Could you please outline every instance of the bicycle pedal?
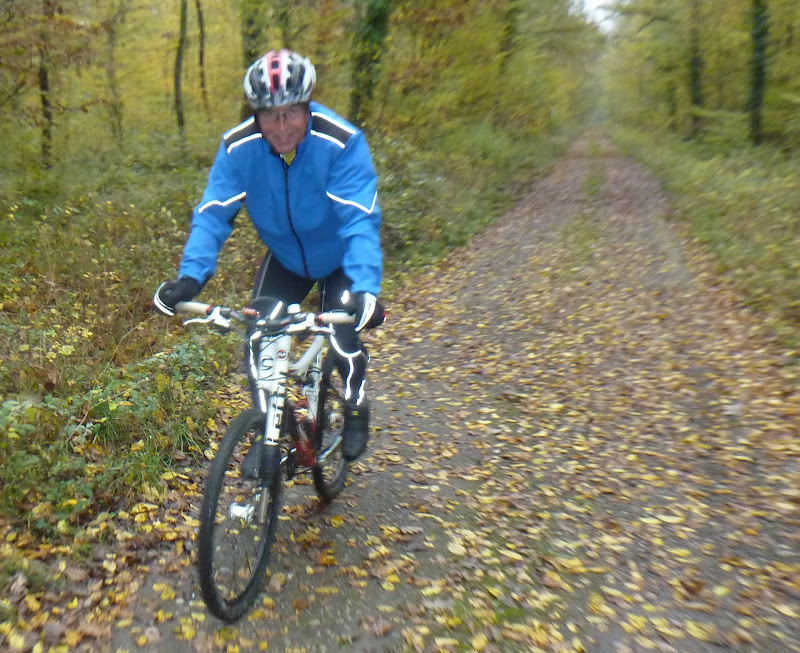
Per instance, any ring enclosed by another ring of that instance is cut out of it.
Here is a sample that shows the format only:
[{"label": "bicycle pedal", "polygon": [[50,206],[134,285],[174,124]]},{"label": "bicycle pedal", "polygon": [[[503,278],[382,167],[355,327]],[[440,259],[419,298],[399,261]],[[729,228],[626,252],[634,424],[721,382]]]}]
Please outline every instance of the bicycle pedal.
[{"label": "bicycle pedal", "polygon": [[229,508],[229,516],[234,519],[241,519],[247,523],[251,521],[252,516],[255,509],[255,505],[232,503]]}]

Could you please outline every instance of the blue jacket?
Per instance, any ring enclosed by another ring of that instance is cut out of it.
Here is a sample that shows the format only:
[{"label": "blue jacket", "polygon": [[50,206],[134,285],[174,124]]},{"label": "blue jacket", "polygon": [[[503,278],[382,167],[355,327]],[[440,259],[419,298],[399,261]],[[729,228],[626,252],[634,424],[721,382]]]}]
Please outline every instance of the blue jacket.
[{"label": "blue jacket", "polygon": [[214,273],[219,252],[232,230],[233,219],[244,203],[259,235],[271,252],[285,267],[299,275],[314,279],[322,278],[341,267],[352,282],[352,292],[366,291],[378,296],[382,275],[382,254],[379,236],[381,213],[377,200],[377,179],[364,133],[325,107],[313,101],[307,131],[290,165],[274,152],[251,118],[224,134],[202,200],[193,212],[192,229],[184,249],[179,275],[192,277],[202,283]]}]

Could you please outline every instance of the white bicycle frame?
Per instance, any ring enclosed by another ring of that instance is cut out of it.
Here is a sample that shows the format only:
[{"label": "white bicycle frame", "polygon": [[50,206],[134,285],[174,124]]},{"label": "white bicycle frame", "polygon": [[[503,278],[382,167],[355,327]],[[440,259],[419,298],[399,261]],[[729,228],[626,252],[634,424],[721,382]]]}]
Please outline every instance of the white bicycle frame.
[{"label": "white bicycle frame", "polygon": [[[353,323],[353,316],[343,311],[336,311],[318,314],[307,313],[302,321],[289,323],[282,332],[276,335],[264,334],[260,328],[250,336],[248,350],[248,364],[255,383],[260,410],[266,415],[265,426],[265,445],[278,446],[281,426],[286,403],[286,386],[290,376],[299,379],[306,378],[309,382],[304,385],[303,392],[308,402],[310,415],[316,420],[319,397],[319,384],[322,373],[322,351],[326,337],[333,333],[333,324]],[[180,311],[203,314],[208,317],[185,320],[184,325],[194,322],[209,323],[226,330],[231,328],[231,317],[242,316],[227,309],[198,302],[181,302],[175,308]],[[314,333],[311,344],[297,361],[291,363],[292,336]],[[289,316],[298,315],[301,309],[296,303],[286,308]]]},{"label": "white bicycle frame", "polygon": [[[306,378],[308,382],[303,387],[303,393],[308,402],[309,414],[316,418],[319,398],[319,384],[322,372],[322,352],[326,335],[318,332],[307,349],[297,361],[291,364],[292,335],[286,333],[275,336],[264,335],[258,330],[250,337],[249,358],[250,373],[255,382],[260,409],[266,416],[265,443],[274,445],[278,443],[286,399],[286,385],[290,377],[301,379]],[[256,352],[255,343],[259,344]]]}]

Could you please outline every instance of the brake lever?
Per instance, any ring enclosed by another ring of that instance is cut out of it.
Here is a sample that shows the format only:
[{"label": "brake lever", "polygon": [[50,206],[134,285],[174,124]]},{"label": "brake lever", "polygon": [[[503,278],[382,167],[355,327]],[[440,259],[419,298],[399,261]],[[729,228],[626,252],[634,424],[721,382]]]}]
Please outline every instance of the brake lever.
[{"label": "brake lever", "polygon": [[192,323],[211,324],[216,327],[221,329],[228,330],[230,329],[231,319],[222,315],[221,307],[215,306],[207,317],[203,318],[194,318],[184,321],[184,326]]},{"label": "brake lever", "polygon": [[289,325],[286,329],[287,333],[295,334],[299,332],[309,332],[315,325],[314,315],[311,313],[306,313],[300,321],[295,322]]}]

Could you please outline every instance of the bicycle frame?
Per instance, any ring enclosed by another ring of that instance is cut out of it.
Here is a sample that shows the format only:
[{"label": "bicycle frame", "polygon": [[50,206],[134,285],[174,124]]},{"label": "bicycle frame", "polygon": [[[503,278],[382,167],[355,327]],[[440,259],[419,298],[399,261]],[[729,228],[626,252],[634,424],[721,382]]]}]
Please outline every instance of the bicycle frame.
[{"label": "bicycle frame", "polygon": [[[207,317],[187,320],[184,324],[195,322],[211,324],[225,330],[231,329],[231,320],[235,319],[252,324],[255,328],[248,341],[248,363],[250,375],[254,381],[260,410],[265,416],[264,446],[279,447],[281,427],[284,422],[287,403],[287,384],[290,378],[309,380],[303,387],[303,393],[308,403],[309,415],[316,423],[319,395],[319,385],[322,374],[322,351],[326,337],[333,333],[333,324],[353,322],[353,316],[340,311],[319,314],[301,313],[298,304],[291,304],[287,309],[288,319],[284,321],[269,319],[259,319],[256,310],[247,308],[240,311],[198,302],[181,302],[175,308],[180,311],[202,314]],[[291,362],[292,339],[294,335],[314,334],[312,342],[296,362]]]},{"label": "bicycle frame", "polygon": [[309,416],[316,422],[319,393],[319,385],[322,369],[322,351],[327,334],[317,333],[303,355],[295,362],[291,363],[292,335],[288,333],[266,334],[259,330],[252,334],[249,340],[249,349],[248,362],[251,375],[255,382],[260,411],[266,415],[265,444],[274,446],[278,444],[281,426],[283,422],[287,399],[287,383],[290,378],[309,381],[303,386],[303,393],[308,403]]}]

